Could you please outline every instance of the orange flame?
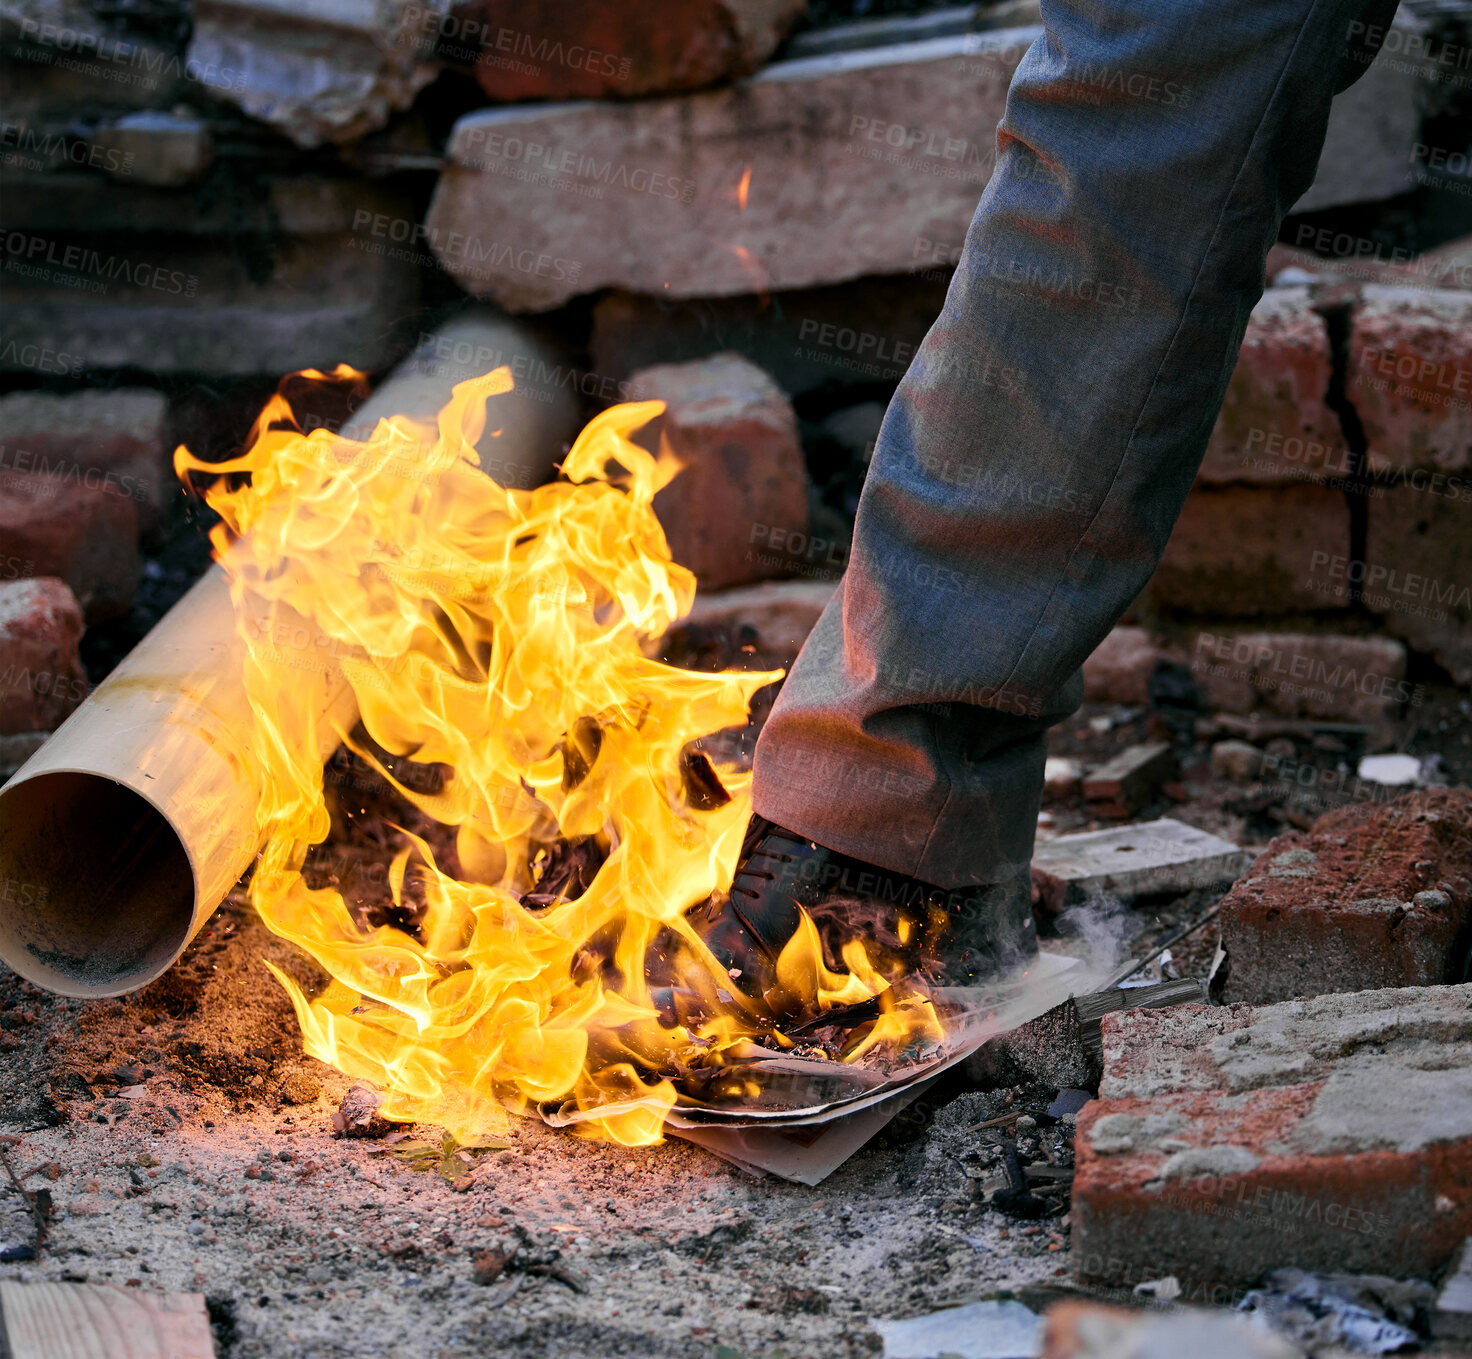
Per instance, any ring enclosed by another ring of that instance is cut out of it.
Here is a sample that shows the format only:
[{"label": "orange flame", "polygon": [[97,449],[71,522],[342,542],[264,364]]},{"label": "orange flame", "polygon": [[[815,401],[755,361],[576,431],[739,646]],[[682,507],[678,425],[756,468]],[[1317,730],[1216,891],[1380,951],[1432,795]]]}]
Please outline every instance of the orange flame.
[{"label": "orange flame", "polygon": [[744,212],[747,207],[751,176],[751,167],[749,163],[744,169],[736,191],[736,199],[739,211]]},{"label": "orange flame", "polygon": [[[486,427],[486,403],[512,390],[504,367],[457,386],[434,426],[394,416],[360,443],[322,427],[303,434],[284,394],[267,404],[242,457],[209,464],[178,448],[179,475],[208,474],[205,494],[224,522],[213,531],[241,620],[271,609],[309,619],[354,691],[364,732],[391,755],[451,771],[435,792],[421,779],[399,780],[350,732],[342,739],[431,820],[452,829],[459,877],[441,867],[429,842],[405,830],[388,872],[396,903],[412,878],[426,905],[416,935],[389,926],[361,929],[335,887],[310,888],[302,872],[309,850],[328,836],[331,818],[315,742],[289,742],[282,733],[304,729],[291,658],[242,621],[264,791],[259,818],[265,841],[250,887],[267,927],[304,949],[332,979],[314,998],[274,967],[295,1006],[307,1052],[384,1090],[387,1117],[438,1122],[463,1141],[504,1128],[505,1110],[558,1101],[590,1132],[630,1145],[655,1142],[678,1092],[670,1074],[720,1066],[727,1051],[772,1027],[714,959],[682,913],[730,881],[749,810],[749,774],[723,767],[728,803],[694,805],[680,777],[680,754],[695,737],[745,722],[750,697],[778,673],[693,673],[648,659],[644,649],[691,607],[695,578],[672,560],[651,501],[678,468],[630,439],[663,408],[657,401],[613,407],[589,423],[565,459],[561,480],[531,491],[502,488],[480,471],[474,445]],[[890,986],[857,945],[845,951],[846,975],[827,969],[812,921],[806,921],[779,964],[781,990],[820,1007],[870,998]],[[596,836],[609,852],[582,895],[537,909],[522,903],[549,844]],[[672,1026],[651,995],[645,960],[662,937],[688,962],[680,985],[698,1001]],[[890,1003],[851,1061],[888,1036],[904,1042],[938,1024]],[[361,376],[345,367],[295,378],[356,385]]]}]

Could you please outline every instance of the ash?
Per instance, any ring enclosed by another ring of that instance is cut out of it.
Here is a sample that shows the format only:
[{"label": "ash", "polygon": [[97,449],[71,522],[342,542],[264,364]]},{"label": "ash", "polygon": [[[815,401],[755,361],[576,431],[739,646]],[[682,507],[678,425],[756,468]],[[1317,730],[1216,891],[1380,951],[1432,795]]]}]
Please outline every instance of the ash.
[{"label": "ash", "polygon": [[[745,1359],[781,1353],[822,1359],[879,1354],[882,1346],[867,1317],[910,1315],[998,1291],[1062,1281],[1069,1268],[1066,1197],[1055,1194],[1043,1218],[1011,1217],[989,1207],[1010,1143],[1025,1162],[1071,1164],[1071,1126],[1046,1117],[1047,1091],[977,1093],[953,1084],[908,1109],[875,1141],[816,1189],[752,1176],[682,1141],[636,1150],[586,1141],[515,1119],[505,1149],[481,1155],[458,1187],[373,1139],[334,1137],[331,1122],[351,1082],[301,1053],[289,1002],[258,960],[268,957],[311,987],[322,983],[233,896],[171,973],[131,998],[85,1003],[51,996],[0,972],[0,1152],[29,1190],[46,1187],[55,1206],[36,1259],[0,1262],[0,1279],[71,1280],[206,1294],[221,1359],[325,1359],[378,1353],[408,1359],[491,1353],[513,1357],[712,1356],[721,1345]],[[13,1190],[0,1189],[0,1221],[17,1237],[29,1227]],[[989,1117],[1031,1110],[999,1130],[967,1131]],[[485,1264],[486,1253],[510,1257],[484,1284]],[[437,1143],[441,1130],[418,1125],[409,1136]]]}]

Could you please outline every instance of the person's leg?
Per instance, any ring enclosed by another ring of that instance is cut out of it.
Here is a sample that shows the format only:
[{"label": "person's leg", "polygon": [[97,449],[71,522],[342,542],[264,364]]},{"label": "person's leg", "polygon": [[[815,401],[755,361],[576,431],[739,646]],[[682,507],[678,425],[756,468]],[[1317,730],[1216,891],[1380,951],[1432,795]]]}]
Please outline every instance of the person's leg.
[{"label": "person's leg", "polygon": [[947,888],[1007,881],[1023,894],[1039,804],[1046,729],[1078,706],[1081,664],[1150,577],[1200,464],[1281,219],[1312,180],[1333,95],[1364,68],[1366,31],[1390,21],[1391,0],[1043,0],[1044,34],[1016,72],[999,134],[1000,158],[971,226],[945,306],[888,408],[859,508],[852,556],[843,584],[793,667],[756,747],[754,801],[757,813],[830,849]]}]

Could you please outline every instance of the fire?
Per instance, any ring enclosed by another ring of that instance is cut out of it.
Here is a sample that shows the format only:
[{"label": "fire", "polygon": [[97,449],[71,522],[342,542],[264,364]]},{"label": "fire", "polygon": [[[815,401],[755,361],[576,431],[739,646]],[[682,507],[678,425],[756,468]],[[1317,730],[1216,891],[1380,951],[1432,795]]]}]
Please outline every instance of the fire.
[{"label": "fire", "polygon": [[[678,469],[666,449],[652,455],[631,437],[663,410],[657,401],[614,407],[590,421],[567,456],[558,482],[528,491],[501,487],[480,470],[475,444],[513,384],[505,367],[457,386],[434,426],[394,416],[360,443],[324,427],[303,433],[284,394],[266,405],[242,457],[214,464],[177,449],[179,475],[206,478],[204,494],[223,520],[214,532],[248,648],[246,682],[257,716],[263,846],[250,884],[253,903],[270,929],[303,949],[332,979],[314,998],[274,967],[295,1006],[307,1052],[384,1091],[387,1117],[440,1123],[463,1142],[504,1128],[507,1113],[553,1104],[586,1132],[630,1145],[654,1143],[690,1072],[716,1076],[754,1041],[791,1048],[777,1014],[878,1001],[878,1017],[851,1041],[844,1060],[940,1037],[940,1024],[923,996],[895,996],[889,976],[853,941],[843,951],[844,972],[828,967],[816,929],[807,918],[778,961],[777,998],[744,992],[708,951],[684,912],[730,883],[749,810],[749,774],[721,767],[725,795],[689,775],[692,740],[745,721],[750,697],[777,673],[692,673],[650,659],[645,650],[692,605],[695,578],[672,560],[651,501]],[[341,739],[447,835],[438,847],[406,829],[387,869],[395,903],[423,902],[417,930],[359,926],[337,888],[308,885],[307,855],[328,836],[333,818],[316,744],[283,738],[303,728],[294,677],[312,658],[284,653],[258,621],[261,615],[307,620],[355,692],[362,732]],[[552,865],[573,846],[594,846],[592,879],[541,892]],[[376,751],[444,771],[441,779],[396,778]],[[678,987],[651,986],[650,961],[675,959]],[[361,386],[358,373],[296,374],[297,381]]]}]

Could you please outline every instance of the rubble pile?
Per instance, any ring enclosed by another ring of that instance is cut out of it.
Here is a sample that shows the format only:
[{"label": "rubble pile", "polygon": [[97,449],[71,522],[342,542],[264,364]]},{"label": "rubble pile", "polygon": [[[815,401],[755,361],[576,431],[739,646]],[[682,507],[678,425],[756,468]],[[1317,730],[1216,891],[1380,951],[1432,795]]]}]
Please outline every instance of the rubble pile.
[{"label": "rubble pile", "polygon": [[[1052,733],[1032,881],[1043,947],[1114,969],[1108,984],[995,1039],[921,1091],[820,1188],[753,1179],[686,1143],[630,1152],[522,1127],[497,1148],[447,1146],[442,1129],[395,1127],[371,1092],[298,1055],[290,1009],[256,960],[318,977],[233,901],[167,976],[126,1001],[62,1002],[0,975],[1,1278],[204,1291],[220,1355],[343,1354],[435,1344],[445,1351],[843,1356],[1025,1351],[1031,1356],[1311,1355],[1453,1345],[1472,1334],[1472,1033],[1472,601],[1465,520],[1472,489],[1472,197],[1466,193],[1465,90],[1442,75],[1472,40],[1462,0],[1403,6],[1375,69],[1336,104],[1317,181],[1283,228],[1197,481],[1154,579],[1084,666],[1084,707]],[[433,417],[456,383],[505,364],[516,385],[477,444],[486,475],[525,489],[550,481],[582,423],[616,401],[667,402],[640,438],[683,464],[655,504],[673,553],[700,581],[694,611],[649,649],[692,669],[786,667],[842,581],[857,500],[889,397],[942,304],[973,208],[991,173],[1008,78],[1042,28],[1032,0],[859,17],[866,6],[783,0],[704,0],[688,4],[201,0],[199,5],[3,0],[0,108],[0,779],[14,772],[206,567],[210,514],[173,476],[173,448],[230,456],[286,373],[347,363],[363,376],[328,388],[286,379],[304,426],[364,437],[382,416]],[[363,874],[356,915],[374,924],[408,919],[387,877]],[[776,688],[767,687],[746,726],[708,738],[710,752],[747,760]],[[376,813],[374,771],[344,754],[331,773]],[[321,880],[353,884],[363,858],[322,846]],[[356,846],[379,863],[403,831],[379,815]]]}]

